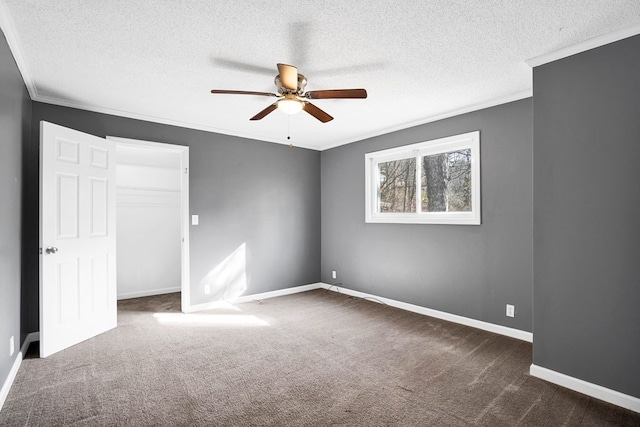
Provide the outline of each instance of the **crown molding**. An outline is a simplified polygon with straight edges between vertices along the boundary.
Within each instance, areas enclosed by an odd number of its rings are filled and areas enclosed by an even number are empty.
[[[15,61],[18,69],[21,74],[27,90],[32,100],[36,99],[38,95],[36,86],[31,73],[27,65],[20,45],[13,21],[5,3],[0,0],[0,27],[4,34]]]
[[[29,94],[32,100],[38,102],[100,113],[197,130],[286,145],[290,145],[289,141],[272,138],[266,138],[222,128],[207,126],[195,123],[178,121],[154,116],[139,114],[127,111],[108,108],[46,96],[39,95],[35,82],[24,58],[12,20],[5,4],[0,0],[0,27],[3,31]],[[437,115],[428,117],[344,139],[322,146],[297,142],[293,145],[297,147],[321,151],[401,130],[471,112],[530,97],[532,96],[532,90],[528,90],[518,93],[493,99]]]
[[[134,113],[127,111],[108,108],[45,96],[37,96],[34,101],[55,105],[99,113],[156,123],[197,130],[244,138],[264,142],[275,143],[285,145],[291,145],[290,141],[257,137],[255,135],[238,132],[226,129],[203,125],[195,123],[178,121],[155,116]],[[315,145],[300,143],[294,143],[294,147],[310,149],[318,151],[321,148]]]
[[[254,135],[194,123],[177,121],[159,117],[145,115],[119,110],[102,107],[44,96],[37,96],[34,101],[55,105],[100,113],[174,126],[244,138],[258,141],[289,145],[290,141],[266,138],[259,138]],[[325,145],[320,146],[311,144],[299,143],[292,144],[296,147],[322,151],[351,143],[429,123],[456,116],[532,97],[532,90],[527,90],[518,93],[492,99],[487,101],[474,104],[438,115],[429,117],[364,134]]]
[[[113,109],[51,97],[43,96],[38,93],[36,84],[25,60],[13,21],[5,3],[0,0],[0,28],[4,34],[19,71],[32,101],[106,114],[168,125],[185,128],[233,136],[285,145],[290,145],[290,141],[266,138],[240,132],[193,123],[172,120],[154,116],[139,114],[121,110]],[[297,143],[293,146],[319,151],[321,147],[311,144]]]
[[[425,124],[484,109],[516,101],[532,97],[533,93],[531,89],[527,90],[504,96],[473,104],[457,109],[440,114],[424,118],[394,126],[377,130],[369,133],[360,135],[355,138],[347,139],[324,146],[319,150],[321,151],[379,136]]]
[[[532,68],[596,48],[627,38],[640,34],[640,24],[634,26],[598,36],[588,39],[573,45],[569,46],[531,58],[524,62]]]

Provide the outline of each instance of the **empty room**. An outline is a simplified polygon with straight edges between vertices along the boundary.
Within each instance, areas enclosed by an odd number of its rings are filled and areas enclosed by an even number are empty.
[[[575,0],[539,2],[428,1],[422,2],[354,1],[79,1],[0,0],[0,426],[105,425],[243,425],[554,426],[559,425],[640,426],[640,224],[640,119],[640,2],[634,1]]]

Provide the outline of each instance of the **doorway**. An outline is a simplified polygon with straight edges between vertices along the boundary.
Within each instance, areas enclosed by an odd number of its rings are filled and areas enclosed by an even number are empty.
[[[188,147],[177,145],[107,136],[116,143],[116,164],[117,284],[117,296],[119,300],[181,291],[181,307],[184,312],[189,306],[189,248]]]

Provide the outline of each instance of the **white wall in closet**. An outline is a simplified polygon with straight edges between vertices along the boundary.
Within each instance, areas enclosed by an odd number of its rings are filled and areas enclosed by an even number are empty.
[[[181,239],[180,206],[180,154],[165,152],[145,147],[117,146],[117,279],[118,299],[122,299],[171,292],[179,292],[181,284]]]

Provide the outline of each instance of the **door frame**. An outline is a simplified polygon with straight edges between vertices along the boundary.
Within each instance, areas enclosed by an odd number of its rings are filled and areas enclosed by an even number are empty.
[[[114,141],[117,149],[118,146],[126,146],[138,148],[145,148],[180,154],[180,200],[181,222],[181,236],[182,240],[181,249],[181,310],[186,313],[190,305],[190,274],[189,229],[190,225],[189,206],[189,147],[180,145],[141,140],[110,136],[106,136],[106,139]]]

